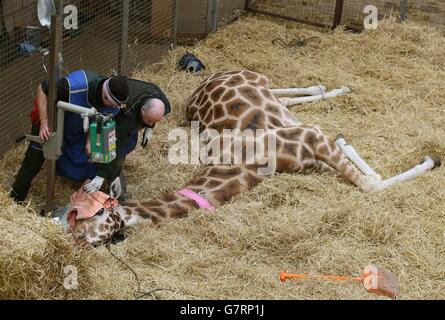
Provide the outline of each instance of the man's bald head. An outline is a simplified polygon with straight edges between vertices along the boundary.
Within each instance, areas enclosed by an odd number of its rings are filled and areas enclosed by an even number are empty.
[[[146,125],[153,125],[163,119],[165,112],[165,106],[162,100],[154,98],[153,99],[149,99],[141,109],[141,115],[143,120]]]

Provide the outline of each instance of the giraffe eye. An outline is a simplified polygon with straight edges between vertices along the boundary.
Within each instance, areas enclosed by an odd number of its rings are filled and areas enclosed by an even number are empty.
[[[102,216],[104,213],[104,208],[103,208],[97,212],[96,215],[98,216]]]

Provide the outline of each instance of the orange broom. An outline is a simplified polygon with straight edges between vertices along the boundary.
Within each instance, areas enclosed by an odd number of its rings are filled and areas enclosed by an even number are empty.
[[[352,281],[362,283],[367,291],[374,294],[395,298],[400,294],[400,286],[396,275],[393,273],[382,268],[373,265],[369,265],[364,269],[364,273],[359,277],[331,276],[299,274],[289,274],[285,272],[280,272],[280,280],[284,282],[290,279],[314,279],[334,281]]]

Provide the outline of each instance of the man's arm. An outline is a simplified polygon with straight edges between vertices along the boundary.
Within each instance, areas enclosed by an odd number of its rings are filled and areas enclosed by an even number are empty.
[[[39,135],[42,140],[47,141],[50,137],[50,130],[48,126],[48,81],[44,81],[37,89],[36,96],[37,102],[37,106],[39,111],[40,127],[40,131]],[[69,102],[69,88],[67,80],[63,78],[57,82],[57,100],[62,101]]]
[[[86,145],[85,149],[86,153],[88,156],[89,157],[91,157],[91,141],[90,134],[88,131],[86,134]]]
[[[45,141],[49,139],[50,137],[50,131],[48,125],[48,115],[47,111],[48,99],[45,93],[43,92],[42,85],[39,85],[36,95],[38,110],[39,110],[40,126],[40,131],[39,135],[42,140]]]

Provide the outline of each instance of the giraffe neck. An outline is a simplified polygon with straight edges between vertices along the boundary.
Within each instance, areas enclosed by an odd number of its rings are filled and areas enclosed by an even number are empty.
[[[218,166],[206,168],[202,174],[196,176],[186,187],[194,192],[199,194],[208,201],[215,207],[219,207],[225,203],[231,201],[236,195],[248,191],[264,180],[267,176],[262,176],[257,173],[257,166]],[[176,191],[163,194],[155,200],[145,201],[139,201],[132,203],[125,203],[120,206],[119,214],[123,223],[123,227],[127,227],[132,226],[145,219],[151,219],[154,224],[166,221],[185,217],[190,210],[200,208],[194,200],[182,195]]]

